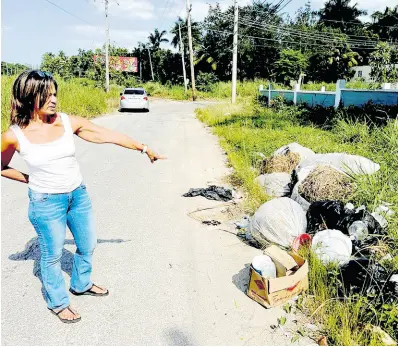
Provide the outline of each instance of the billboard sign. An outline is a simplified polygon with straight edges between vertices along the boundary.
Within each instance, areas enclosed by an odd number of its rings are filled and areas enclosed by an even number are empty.
[[[117,71],[134,72],[138,72],[138,58],[134,57],[109,56],[109,64],[110,68],[115,70]],[[97,63],[105,64],[105,56],[99,55],[94,55],[94,62]]]

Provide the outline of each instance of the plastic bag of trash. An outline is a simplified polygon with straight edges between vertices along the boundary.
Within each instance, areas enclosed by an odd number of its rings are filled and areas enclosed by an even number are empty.
[[[291,186],[290,188],[291,180],[291,175],[287,173],[271,173],[269,174],[264,174],[257,177],[256,180],[264,189],[267,194],[272,197],[280,197],[289,196],[291,191]]]
[[[315,165],[328,164],[333,166],[339,169],[348,174],[366,174],[370,175],[376,172],[380,169],[380,165],[374,162],[367,158],[360,156],[356,155],[352,155],[344,153],[328,153],[324,154],[316,154],[301,161],[298,166],[299,170],[305,167]]]
[[[319,230],[326,229],[337,229],[348,235],[350,234],[349,229],[353,224],[354,222],[361,221],[366,227],[369,234],[379,234],[382,232],[382,228],[375,218],[367,211],[365,207],[361,207],[356,209],[348,208],[352,206],[345,205],[341,201],[329,200],[325,200],[323,201],[318,201],[311,204],[307,212],[307,221],[308,219],[307,231],[309,234],[313,234]],[[358,228],[354,226],[350,229]]]
[[[274,152],[273,155],[285,155],[290,152],[294,153],[298,153],[300,156],[301,160],[305,159],[315,154],[312,150],[301,145],[295,142],[287,145],[283,146]]]
[[[360,294],[364,296],[376,296],[382,299],[385,303],[392,302],[398,299],[398,274],[391,274],[381,265],[367,258],[359,258],[351,260],[342,266],[340,270],[341,272],[342,288],[340,288],[340,295],[346,295],[350,293]]]
[[[260,256],[255,256],[252,261],[252,265],[253,267],[262,277],[267,278],[276,278],[276,267],[274,263],[270,257],[266,255],[258,255]]]
[[[295,238],[300,234],[305,233],[307,225],[306,215],[304,211],[298,203],[287,197],[282,197],[271,200],[263,204],[250,219],[249,230],[251,235],[260,242],[265,240],[271,243],[275,243],[284,247],[290,247]]]
[[[325,265],[329,263],[336,262],[341,265],[349,261],[350,257],[352,253],[352,243],[349,237],[343,234],[341,231],[333,229],[327,229],[318,232],[313,238],[312,243],[312,249],[317,255],[321,261]]]
[[[315,170],[320,166],[318,165],[312,165],[304,167],[298,168],[293,172],[292,179],[292,183],[293,187],[291,195],[291,198],[300,204],[305,211],[309,209],[311,202],[305,199],[299,192],[301,183]],[[325,165],[337,171],[342,172],[341,170],[331,165]]]

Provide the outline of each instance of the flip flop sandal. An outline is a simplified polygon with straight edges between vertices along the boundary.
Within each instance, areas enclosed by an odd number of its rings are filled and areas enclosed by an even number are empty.
[[[68,306],[63,309],[62,308],[59,312],[55,312],[53,309],[49,309],[52,313],[58,317],[63,323],[65,323],[69,324],[79,322],[81,319],[81,317],[72,319],[73,320],[65,319],[60,317],[59,314],[68,309],[69,311],[75,315],[75,313],[71,310],[69,306]]]
[[[79,296],[83,295],[100,296],[107,296],[109,295],[109,291],[107,290],[103,293],[97,293],[91,290],[95,285],[96,287],[101,289],[101,288],[94,284],[93,284],[91,288],[85,291],[80,293],[75,291],[74,290],[70,288],[69,291],[74,295]]]

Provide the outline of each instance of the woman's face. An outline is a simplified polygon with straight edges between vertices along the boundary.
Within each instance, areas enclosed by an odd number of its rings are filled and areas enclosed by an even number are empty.
[[[52,85],[50,89],[50,94],[46,102],[42,108],[38,109],[37,108],[37,113],[41,115],[53,115],[56,113],[56,109],[57,99],[56,90],[54,85]]]

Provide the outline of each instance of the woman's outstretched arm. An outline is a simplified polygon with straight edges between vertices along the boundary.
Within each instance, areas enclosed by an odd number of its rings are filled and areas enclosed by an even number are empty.
[[[152,151],[148,147],[141,143],[122,133],[105,128],[95,124],[92,122],[84,118],[76,116],[69,116],[71,121],[73,132],[78,136],[86,141],[100,144],[105,143],[110,143],[114,144],[130,149],[141,151],[146,147],[146,153],[151,161],[152,163],[159,159],[166,159],[166,157],[160,155]]]

